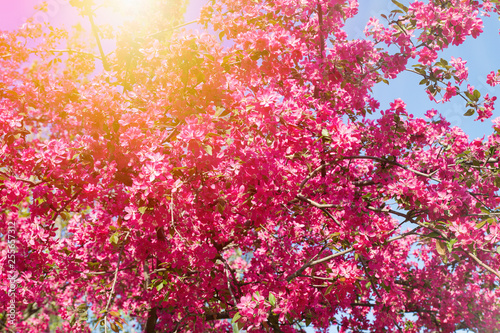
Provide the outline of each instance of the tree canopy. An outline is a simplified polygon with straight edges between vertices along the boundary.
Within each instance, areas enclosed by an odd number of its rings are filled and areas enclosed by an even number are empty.
[[[426,117],[415,117],[397,95],[388,109],[382,109],[372,87],[390,82],[405,70],[421,76],[420,86],[439,107],[452,99],[462,99],[464,114],[477,121],[491,121],[496,97],[483,94],[468,83],[467,59],[439,57],[442,50],[483,33],[483,16],[498,15],[500,1],[440,0],[401,2],[392,0],[398,9],[368,20],[364,38],[352,39],[344,30],[345,23],[359,12],[357,0],[212,0],[201,10],[201,32],[190,31],[182,20],[186,4],[180,0],[144,0],[124,25],[106,25],[98,20],[98,10],[125,11],[128,7],[115,0],[70,0],[86,22],[67,28],[30,20],[17,29],[0,33],[0,276],[4,282],[0,291],[0,325],[5,332],[58,332],[123,331],[123,325],[136,322],[144,332],[302,332],[307,325],[323,332],[333,325],[341,332],[498,332],[500,328],[500,237],[500,118],[495,119],[489,137],[472,140],[458,127],[453,127],[436,109],[422,110]],[[500,71],[493,70],[484,80],[492,87],[500,82]]]

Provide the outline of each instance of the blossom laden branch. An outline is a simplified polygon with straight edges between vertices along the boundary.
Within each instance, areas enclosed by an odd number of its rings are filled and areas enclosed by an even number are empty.
[[[496,270],[482,261],[473,253],[461,247],[459,249],[472,259],[478,264],[489,272],[493,274],[499,279],[500,279],[500,272]],[[422,227],[430,230],[439,235],[442,239],[446,241],[450,241],[450,238],[444,234],[441,230],[437,229],[418,221],[413,220],[409,219],[414,223],[417,224]]]
[[[305,264],[298,270],[286,278],[286,281],[289,282],[297,277],[301,276],[301,273],[305,271],[307,268],[324,263],[330,261],[335,258],[343,256],[355,250],[355,248],[351,247],[350,248],[322,258],[316,260],[312,259]],[[396,236],[385,241],[384,243],[390,243],[404,238],[412,235],[416,235],[416,231],[417,231],[422,227],[421,226],[398,236]]]
[[[130,232],[126,232],[124,238],[123,244],[121,246],[117,262],[112,284],[106,305],[103,311],[105,332],[106,331],[107,332],[107,319],[110,307],[112,302],[115,297],[115,289],[117,281],[119,268],[122,258],[126,240],[130,234]]]
[[[49,49],[51,50],[47,50],[47,52],[52,53],[65,53],[72,54],[74,53],[89,56],[96,59],[101,60],[103,60],[103,58],[99,56],[92,53],[80,50],[68,49]]]

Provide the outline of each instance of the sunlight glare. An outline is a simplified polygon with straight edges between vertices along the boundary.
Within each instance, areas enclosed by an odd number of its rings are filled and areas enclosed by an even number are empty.
[[[147,0],[112,0],[107,2],[107,6],[100,7],[96,13],[96,20],[101,24],[108,24],[114,29],[119,28],[128,22],[135,20],[143,7],[147,4]]]

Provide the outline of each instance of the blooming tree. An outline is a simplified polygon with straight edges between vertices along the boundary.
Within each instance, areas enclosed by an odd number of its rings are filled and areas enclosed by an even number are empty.
[[[310,325],[321,332],[336,324],[341,332],[452,332],[463,328],[478,332],[500,331],[500,263],[499,254],[500,120],[495,120],[492,134],[483,140],[472,140],[432,109],[422,119],[407,113],[404,101],[396,99],[383,111],[371,89],[409,70],[419,74],[430,99],[440,103],[462,97],[466,114],[482,121],[492,117],[496,97],[484,95],[467,83],[466,61],[460,58],[441,59],[440,51],[482,34],[482,15],[498,15],[498,1],[443,0],[394,2],[398,9],[367,22],[364,39],[349,39],[343,24],[358,13],[357,0],[214,0],[203,8],[199,21],[210,33],[195,34],[180,28],[184,5],[178,0],[145,0],[139,14],[148,19],[130,21],[122,28],[100,25],[94,17],[101,4],[91,0],[71,0],[88,24],[66,29],[29,21],[18,29],[0,34],[0,250],[1,304],[0,324],[5,332],[90,332],[95,326],[119,332],[126,322],[138,321],[145,332],[206,332],[210,331],[297,332]],[[491,85],[500,83],[500,72],[493,72],[484,80]]]

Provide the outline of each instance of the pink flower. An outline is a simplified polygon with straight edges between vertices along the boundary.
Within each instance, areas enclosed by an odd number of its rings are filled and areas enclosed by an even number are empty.
[[[495,129],[500,128],[500,117],[495,118],[493,121],[492,119],[492,123],[495,125],[493,126]]]
[[[253,312],[255,307],[256,307],[256,303],[252,300],[252,295],[248,294],[246,296],[242,296],[240,300],[240,303],[237,304],[237,306],[240,311],[239,311],[242,316],[251,317],[253,316]]]
[[[140,51],[145,56],[148,61],[150,61],[153,59],[158,57],[159,56],[159,52],[161,49],[161,45],[157,39],[155,39],[151,47],[147,48],[143,48],[139,49],[139,53]]]
[[[451,57],[450,64],[454,67],[455,71],[454,75],[456,78],[455,77],[455,82],[460,85],[461,84],[466,80],[468,79],[468,68],[464,66],[467,64],[467,61],[462,60],[462,58],[457,58]]]
[[[473,86],[469,84],[468,83],[467,88],[468,92],[471,94],[473,94],[475,89],[474,86]]]
[[[433,118],[438,112],[438,111],[434,109],[432,109],[428,110],[425,114],[425,118],[426,117],[429,119]]]
[[[447,84],[445,95],[443,96],[443,100],[444,102],[449,101],[452,97],[457,95],[457,87],[451,85],[451,82],[448,82],[448,86]]]
[[[477,109],[478,118],[475,120],[479,120],[483,121],[486,119],[490,118],[493,114],[494,108],[494,104],[497,98],[496,96],[491,97],[490,98],[488,93],[484,97],[483,105]]]
[[[133,219],[131,220],[135,219],[136,212],[137,212],[135,208],[129,207],[125,207],[124,209],[126,213],[125,217],[124,215],[124,220],[128,220]]]
[[[488,84],[493,87],[500,83],[500,77],[499,72],[496,73],[492,71],[487,75],[487,81],[486,79],[487,84]]]
[[[437,59],[437,55],[436,51],[433,50],[428,47],[423,47],[419,54],[420,57],[418,61],[422,64],[425,65],[430,65]]]

